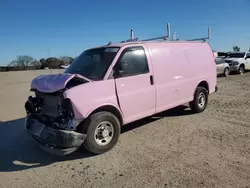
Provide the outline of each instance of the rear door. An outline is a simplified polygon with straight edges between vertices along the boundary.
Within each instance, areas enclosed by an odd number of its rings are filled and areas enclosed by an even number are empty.
[[[118,100],[121,109],[123,113],[124,117],[126,123],[151,115],[155,113],[155,88],[153,78],[153,74],[149,54],[145,52],[145,45],[141,45],[139,46],[134,46],[125,48],[118,59],[117,63],[114,67],[114,76],[116,85]]]

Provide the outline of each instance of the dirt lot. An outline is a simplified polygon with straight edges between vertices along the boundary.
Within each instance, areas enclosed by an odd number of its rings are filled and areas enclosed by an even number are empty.
[[[77,152],[69,156],[61,157],[49,155],[40,150],[24,129],[24,103],[28,96],[30,80],[37,75],[47,73],[51,71],[26,71],[24,72],[0,73],[0,154],[0,187],[6,188],[11,187],[25,188],[34,187],[116,187],[138,187],[149,188],[160,187],[164,188],[177,187],[233,187],[250,188],[250,72],[243,75],[233,75],[227,78],[218,78],[219,92],[210,96],[208,109],[203,113],[194,115],[184,106],[170,110],[152,118],[148,118],[132,124],[123,129],[123,133],[116,147],[108,153],[97,156],[91,156],[88,152],[83,153]]]

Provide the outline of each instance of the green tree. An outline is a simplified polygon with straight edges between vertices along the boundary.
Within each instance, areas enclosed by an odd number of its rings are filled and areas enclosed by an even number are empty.
[[[239,52],[240,51],[240,47],[236,46],[233,46],[233,51],[235,52]]]

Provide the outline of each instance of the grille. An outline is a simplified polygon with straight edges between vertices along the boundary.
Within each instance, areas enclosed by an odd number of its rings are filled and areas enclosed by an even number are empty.
[[[52,116],[56,117],[60,115],[59,106],[60,108],[60,96],[48,95],[44,94],[42,97],[43,101],[42,114],[45,115]]]

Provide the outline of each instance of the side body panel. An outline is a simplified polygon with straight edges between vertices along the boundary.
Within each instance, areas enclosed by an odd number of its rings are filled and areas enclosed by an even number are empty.
[[[189,42],[191,43],[171,42],[164,42],[160,43],[146,43],[149,49],[153,67],[154,71],[154,76],[156,91],[156,112],[160,112],[173,107],[192,101],[195,90],[198,84],[202,81],[207,81],[209,85],[209,89],[210,93],[215,92],[216,78],[216,67],[212,53],[211,47],[205,43],[197,43]]]
[[[190,72],[191,82],[191,86],[195,89],[198,83],[202,81],[206,81],[208,84],[209,94],[211,94],[215,92],[215,88],[217,84],[217,79],[216,66],[214,58],[212,54],[212,50],[210,46],[206,43],[199,43],[197,44],[190,44],[189,51],[190,56],[190,60],[192,63],[192,72]]]

